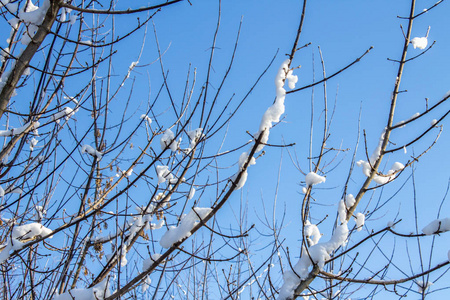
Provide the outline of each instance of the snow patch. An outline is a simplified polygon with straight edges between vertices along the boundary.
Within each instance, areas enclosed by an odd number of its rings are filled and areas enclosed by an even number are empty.
[[[103,155],[103,153],[93,148],[92,146],[88,145],[83,145],[81,149],[81,152],[82,154],[87,153],[94,157],[95,157],[99,160],[101,160]]]
[[[211,208],[201,208],[197,207],[192,209],[189,213],[182,218],[180,223],[178,227],[172,225],[167,232],[163,235],[159,242],[163,248],[169,248],[175,243],[189,237],[191,234],[190,232],[194,227],[200,220],[205,218],[212,210]]]
[[[415,37],[409,42],[413,45],[414,49],[418,48],[423,50],[424,49],[427,47],[428,42],[427,37]]]
[[[309,187],[313,185],[315,185],[326,181],[326,178],[317,174],[313,172],[311,172],[307,174],[305,178],[306,185]]]
[[[422,229],[422,232],[427,235],[430,235],[438,233],[450,231],[450,218],[446,218],[442,219],[438,219],[434,220]]]

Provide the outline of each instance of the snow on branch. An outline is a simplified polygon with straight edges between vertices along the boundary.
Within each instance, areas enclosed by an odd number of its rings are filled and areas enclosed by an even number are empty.
[[[159,242],[163,248],[169,248],[175,243],[189,237],[191,235],[191,231],[194,227],[200,220],[205,218],[212,210],[211,208],[204,208],[194,207],[188,214],[183,216],[179,225],[180,226],[171,226],[167,232],[163,235]]]
[[[444,232],[450,231],[450,218],[445,218],[443,219],[438,219],[434,220],[422,229],[422,232],[427,235],[431,235],[439,233]]]
[[[40,125],[40,123],[36,121],[30,122],[32,121],[28,122],[22,126],[17,128],[15,128],[8,130],[0,130],[0,136],[6,137],[11,136],[15,136],[19,135],[23,133],[31,126],[31,130],[35,130],[37,134],[37,129]]]
[[[109,287],[108,278],[107,278],[98,284],[91,288],[85,289],[73,289],[66,292],[55,297],[54,300],[97,300],[104,299],[112,294],[111,293]]]
[[[311,187],[310,186],[325,182],[326,180],[326,178],[317,174],[313,172],[311,172],[306,175],[305,180],[307,187]]]
[[[165,150],[168,146],[173,152],[177,151],[181,142],[181,136],[178,141],[175,140],[175,136],[173,132],[169,129],[166,129],[160,140],[161,148],[163,150]]]
[[[84,155],[84,153],[87,153],[94,157],[95,157],[99,160],[101,160],[103,155],[103,153],[93,148],[92,146],[88,145],[83,145],[81,151]]]
[[[375,149],[370,158],[369,161],[362,160],[356,161],[357,166],[362,167],[362,171],[365,176],[370,177],[372,172],[376,172],[374,171],[373,166],[379,158],[381,154],[381,149],[385,135],[386,129],[381,134],[377,148]],[[396,173],[406,167],[400,162],[395,162],[385,176],[375,174],[373,179],[376,183],[381,184],[385,184],[392,180],[396,177]]]
[[[289,69],[290,60],[286,59],[282,64],[279,69],[275,78],[276,96],[275,102],[265,111],[261,120],[258,132],[254,135],[259,139],[259,144],[256,149],[255,153],[262,151],[269,138],[269,132],[273,125],[273,123],[279,122],[281,116],[285,110],[284,100],[285,100],[286,91],[283,87],[287,79],[290,89],[295,88],[295,84],[298,80],[298,76],[292,75],[293,71]],[[248,176],[247,170],[243,171],[244,165],[248,162],[248,166],[256,164],[254,157],[249,158],[248,152],[243,152],[239,158],[239,170],[231,179],[234,183],[241,172],[240,180],[236,185],[236,189],[240,189],[244,186]]]
[[[345,218],[340,218],[341,224],[336,227],[329,241],[321,243],[318,242],[321,236],[319,229],[316,225],[311,225],[308,220],[305,224],[305,230],[304,234],[307,238],[308,241],[312,246],[308,248],[303,247],[300,259],[293,268],[293,270],[286,271],[283,275],[284,282],[280,290],[278,300],[292,299],[295,290],[302,280],[306,279],[309,274],[309,270],[311,266],[316,265],[322,270],[325,264],[326,260],[330,259],[330,255],[340,247],[346,245],[348,234],[348,226]],[[338,211],[339,216],[346,214],[346,208],[343,200],[340,200]]]
[[[73,110],[73,109],[69,107],[65,107],[64,109],[58,112],[51,116],[51,120],[57,122],[58,124],[61,118],[66,118],[64,119],[69,120],[78,110],[79,109]]]
[[[45,227],[39,223],[31,223],[19,226],[15,226],[12,230],[11,236],[8,240],[6,245],[0,246],[0,264],[8,259],[11,251],[19,250],[23,248],[26,244],[26,242],[34,239],[38,237],[49,236],[53,231]]]

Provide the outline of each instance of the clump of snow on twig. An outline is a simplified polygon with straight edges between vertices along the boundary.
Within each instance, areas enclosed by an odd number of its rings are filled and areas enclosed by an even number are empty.
[[[429,281],[428,281],[425,283],[422,281],[419,280],[414,282],[416,283],[418,287],[418,291],[419,293],[423,293],[425,291],[432,285],[433,285],[433,282]]]
[[[51,116],[51,120],[57,122],[55,123],[59,123],[60,119],[64,117],[65,117],[66,120],[70,120],[68,119],[75,114],[78,110],[79,109],[73,110],[73,109],[69,107],[65,107],[64,109],[58,112]]]
[[[167,179],[170,182],[174,177],[170,171],[168,166],[160,165],[158,166],[156,166],[156,170],[158,179],[158,184],[164,183]]]
[[[35,132],[36,135],[37,133],[37,129],[40,125],[41,124],[37,121],[30,122],[32,121],[28,122],[22,126],[17,128],[15,128],[8,130],[0,130],[0,136],[6,137],[9,136],[14,136],[19,135],[26,131],[29,128]]]
[[[148,122],[149,126],[152,122],[152,119],[147,115],[146,114],[142,114],[140,117],[140,119],[143,119]]]
[[[356,201],[353,195],[351,194],[347,194],[345,199],[345,203],[347,208],[351,208],[355,203]]]
[[[289,74],[289,66],[290,60],[286,59],[281,65],[275,78],[276,93],[276,97],[275,101],[272,106],[269,107],[264,114],[261,120],[259,130],[256,136],[260,137],[261,145],[257,148],[256,153],[262,150],[269,137],[269,131],[272,127],[272,124],[280,121],[280,116],[284,113],[285,109],[284,101],[285,99],[286,91],[283,87],[286,79],[287,74]],[[291,83],[294,77],[291,72]]]
[[[103,155],[103,153],[95,149],[91,146],[86,144],[82,146],[81,151],[83,154],[86,153],[90,154],[91,156],[95,157],[99,160],[101,160]]]
[[[369,178],[373,170],[374,165],[379,158],[381,154],[381,150],[385,134],[385,129],[382,133],[377,147],[372,154],[369,161],[359,160],[356,164],[360,167],[362,167],[363,174]],[[396,173],[406,167],[400,162],[395,162],[387,173],[387,175],[383,176],[376,174],[374,175],[373,179],[376,183],[381,184],[385,184],[392,180],[396,177]]]
[[[361,213],[357,213],[355,216],[355,219],[357,231],[361,231],[364,225],[365,221],[365,215]]]
[[[348,228],[347,223],[344,219],[343,223],[335,228],[334,232],[329,241],[315,244],[307,249],[303,246],[302,250],[301,257],[292,270],[286,271],[283,275],[284,282],[280,290],[278,300],[292,299],[295,289],[301,281],[302,279],[306,279],[309,273],[309,269],[313,264],[317,264],[320,269],[323,269],[326,260],[330,259],[330,254],[340,247],[345,245],[348,237]],[[340,199],[340,203],[338,207],[339,216],[345,214],[345,208],[344,201]],[[319,236],[318,230],[313,232]],[[311,226],[307,228],[310,230]]]
[[[310,186],[325,182],[326,180],[326,178],[317,174],[318,173],[311,172],[306,175],[305,180],[307,186],[310,187]]]
[[[244,152],[240,155],[238,164],[239,166],[239,170],[231,179],[234,183],[241,172],[241,176],[238,183],[236,183],[236,189],[240,189],[244,186],[248,176],[247,170],[243,171],[242,171],[244,167],[245,164],[249,158],[248,152]],[[254,157],[251,157],[248,166],[253,165],[257,162]]]
[[[172,226],[169,229],[162,237],[159,242],[163,248],[169,248],[175,243],[189,237],[191,235],[191,231],[194,227],[200,220],[205,218],[212,210],[211,208],[203,208],[195,207],[186,215],[182,218],[180,223],[178,227]]]
[[[54,300],[101,300],[110,296],[111,294],[107,277],[103,281],[91,288],[85,289],[73,289],[66,292],[55,297]]]
[[[6,245],[0,246],[1,251],[0,254],[0,264],[1,264],[8,259],[11,251],[20,250],[25,245],[27,240],[31,240],[37,237],[41,237],[50,235],[53,232],[39,223],[30,223],[23,225],[19,226],[15,226],[12,230],[11,237],[7,241]],[[48,237],[51,238],[52,236]]]
[[[160,140],[161,148],[163,150],[165,150],[167,146],[168,147],[174,152],[177,151],[181,142],[181,136],[178,141],[175,140],[175,136],[173,132],[169,129],[167,129],[163,134]]]
[[[443,219],[438,219],[434,220],[422,229],[422,232],[427,235],[430,235],[442,232],[445,232],[450,231],[450,218],[445,218]]]
[[[428,42],[427,37],[415,37],[409,42],[413,45],[414,49],[418,48],[423,50],[424,49],[427,47]]]
[[[192,148],[196,145],[199,140],[205,136],[202,132],[203,132],[203,129],[201,128],[197,128],[197,129],[190,131],[187,132],[187,135],[189,136],[190,142],[190,146],[188,147]]]

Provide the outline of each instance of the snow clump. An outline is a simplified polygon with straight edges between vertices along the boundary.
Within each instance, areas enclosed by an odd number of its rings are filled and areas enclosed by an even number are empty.
[[[236,189],[238,190],[242,188],[244,186],[248,176],[247,170],[246,169],[243,173],[242,171],[244,167],[245,164],[249,158],[248,152],[244,152],[240,155],[238,164],[239,166],[239,171],[233,176],[231,180],[235,182],[239,173],[241,173],[241,175],[240,179],[238,183],[236,183]],[[251,157],[248,166],[253,165],[257,162],[254,157]]]
[[[190,131],[187,132],[187,135],[189,136],[190,142],[190,146],[188,147],[192,148],[196,145],[199,140],[205,136],[202,132],[204,130],[201,128],[197,128],[197,129]]]
[[[55,300],[99,300],[107,298],[111,295],[108,282],[108,278],[107,278],[101,282],[93,287],[88,289],[73,289],[68,291],[53,298]]]
[[[257,136],[259,137],[262,144],[257,148],[256,153],[262,150],[269,137],[269,131],[272,127],[272,123],[279,122],[281,116],[285,110],[284,100],[285,100],[286,91],[283,87],[287,76],[290,72],[289,71],[289,66],[290,60],[288,59],[284,61],[279,69],[275,79],[276,93],[276,98],[274,104],[267,109],[262,118]],[[291,72],[291,81],[289,82],[294,82],[294,77]]]
[[[163,166],[159,165],[161,166],[156,166],[156,170],[158,179],[158,184],[160,184],[166,182],[166,180],[172,180],[174,177],[169,170],[168,166]]]
[[[73,110],[73,109],[69,107],[65,107],[64,109],[57,113],[51,116],[51,120],[54,121],[59,124],[60,119],[64,117],[65,117],[66,120],[70,120],[68,119],[75,114],[78,110],[79,109]]]
[[[446,218],[442,219],[438,219],[434,220],[422,229],[422,232],[427,235],[430,235],[438,233],[450,231],[450,218]]]
[[[363,174],[368,177],[371,175],[373,166],[379,158],[381,154],[381,149],[385,134],[385,129],[380,136],[379,143],[377,147],[372,154],[369,161],[360,160],[356,162],[357,166],[362,167]],[[385,184],[392,180],[396,177],[395,173],[405,168],[403,164],[399,162],[395,162],[387,173],[388,176],[381,176],[377,174],[374,175],[373,179],[376,183],[381,184]]]
[[[307,174],[305,178],[306,184],[309,187],[313,185],[315,185],[326,181],[326,178],[317,174],[313,172],[311,172]]]
[[[162,136],[160,142],[161,145],[161,149],[164,150],[168,147],[174,152],[178,150],[179,145],[181,142],[181,136],[178,142],[175,140],[175,136],[173,132],[169,129],[167,129]]]
[[[308,250],[303,246],[301,257],[292,270],[286,271],[283,275],[284,282],[280,290],[278,300],[292,299],[295,289],[301,281],[302,279],[306,279],[309,273],[309,269],[313,264],[317,264],[320,269],[323,269],[326,260],[330,259],[330,254],[340,247],[345,245],[348,237],[348,228],[346,220],[341,225],[337,226],[333,234],[328,242],[318,243],[308,248]],[[341,200],[338,210],[339,215],[343,215],[345,212],[344,200]],[[314,234],[319,235],[321,233],[311,227],[307,227],[311,224],[305,223],[308,232],[306,233],[312,233],[309,231],[314,230]],[[313,243],[316,240],[312,240]]]
[[[99,160],[101,160],[103,155],[103,153],[93,148],[92,146],[88,145],[83,145],[81,149],[81,152],[82,154],[87,153],[94,157],[95,157]]]
[[[194,227],[202,218],[202,220],[213,210],[210,208],[204,208],[194,207],[188,214],[183,216],[180,223],[178,227],[172,225],[167,232],[163,235],[159,242],[163,248],[169,248],[175,243],[187,238],[191,235],[191,231]]]
[[[409,42],[413,45],[414,49],[418,48],[423,50],[424,49],[427,47],[428,42],[427,37],[415,37]]]
[[[0,255],[0,265],[9,258],[11,251],[20,250],[27,243],[21,240],[31,240],[38,237],[49,236],[53,231],[45,227],[39,223],[31,223],[23,225],[14,227],[11,234],[11,238],[9,238],[6,245],[0,246],[1,250]],[[48,237],[52,239],[52,236]]]
[[[357,213],[355,216],[355,219],[357,231],[361,231],[364,225],[365,221],[365,215],[361,213]]]

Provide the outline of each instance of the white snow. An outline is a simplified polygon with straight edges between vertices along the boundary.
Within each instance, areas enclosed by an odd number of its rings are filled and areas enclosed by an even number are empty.
[[[385,131],[384,129],[380,137],[379,142],[377,147],[372,154],[369,160],[369,162],[364,160],[360,160],[356,163],[358,167],[362,167],[362,171],[365,176],[369,177],[372,172],[372,167],[379,158],[383,141],[384,139]],[[398,162],[395,162],[387,173],[388,176],[381,176],[376,173],[373,179],[376,183],[380,184],[384,184],[388,182],[393,180],[396,176],[396,172],[406,167],[403,164]]]
[[[295,85],[298,81],[298,77],[297,75],[293,75],[293,71],[291,68],[288,73],[286,77],[286,78],[288,81],[288,85],[290,89],[295,89]]]
[[[320,269],[323,269],[326,260],[330,259],[330,254],[340,247],[345,245],[348,235],[348,230],[347,221],[342,224],[337,226],[333,234],[328,242],[318,243],[312,246],[307,249],[303,247],[301,257],[294,267],[294,271],[290,270],[285,272],[283,275],[284,282],[280,290],[278,299],[280,300],[291,299],[295,289],[303,278],[304,279],[309,275],[309,269],[313,264],[313,262],[317,264]],[[341,200],[338,210],[339,216],[345,212],[345,206],[343,200]]]
[[[418,287],[418,291],[419,293],[423,293],[425,291],[432,285],[433,285],[433,282],[429,281],[428,281],[425,283],[422,281],[419,280],[414,283],[416,283]]]
[[[30,240],[38,237],[49,236],[53,231],[45,227],[39,223],[30,223],[25,225],[17,226],[13,227],[11,235],[11,238],[9,238],[6,245],[0,246],[1,251],[0,254],[0,264],[8,259],[11,251],[23,249],[21,248],[27,243],[22,243],[21,240]],[[48,237],[52,239],[52,236]]]
[[[351,194],[347,194],[346,196],[345,203],[347,208],[351,208],[355,203],[356,201],[353,195]]]
[[[196,191],[195,188],[191,187],[190,192],[189,190],[188,200],[192,199],[195,194]]]
[[[69,19],[69,23],[72,25],[76,22],[77,18],[77,16],[75,15],[70,15]]]
[[[30,151],[33,151],[35,146],[37,145],[38,141],[38,140],[33,137],[30,141],[29,139],[29,145]]]
[[[434,118],[431,122],[431,125],[434,126],[437,122],[436,118],[435,120]]]
[[[450,231],[450,218],[446,218],[442,219],[438,219],[434,220],[422,229],[422,232],[427,235],[431,235],[437,233]]]
[[[30,122],[32,121],[28,122],[22,126],[17,128],[14,128],[10,130],[0,130],[0,136],[6,137],[8,136],[12,136],[19,135],[26,131],[30,126],[31,124],[31,129],[29,130],[37,130],[37,129],[40,125],[40,123],[36,121],[32,122]]]
[[[90,154],[91,156],[95,157],[99,160],[103,159],[102,158],[103,153],[95,149],[91,146],[86,144],[82,146],[81,151],[83,154],[86,153]]]
[[[165,150],[167,146],[168,147],[172,150],[170,151],[177,151],[180,143],[181,143],[181,138],[180,136],[178,143],[175,139],[175,136],[173,132],[169,129],[167,129],[163,134],[160,141],[162,151],[163,150]]]
[[[66,120],[70,120],[68,119],[75,114],[78,110],[79,109],[73,110],[73,109],[69,107],[65,107],[64,109],[58,112],[51,116],[51,120],[57,122],[55,123],[59,123],[60,119],[64,117],[65,117]]]
[[[321,237],[320,231],[319,230],[317,226],[313,224],[311,224],[309,220],[307,220],[304,227],[304,235],[306,238],[310,246],[316,245]]]
[[[55,296],[53,299],[56,300],[100,300],[110,296],[111,294],[108,283],[108,279],[106,279],[93,287],[88,289],[73,289],[66,292],[60,295]]]
[[[182,218],[180,223],[178,227],[172,226],[169,229],[162,237],[159,242],[163,248],[169,248],[175,243],[189,237],[191,234],[190,232],[193,228],[200,220],[205,218],[212,210],[211,208],[203,208],[195,207],[186,215]]]
[[[427,37],[415,37],[409,42],[413,45],[414,49],[418,48],[423,50],[424,49],[427,47],[428,42]]]
[[[169,168],[168,166],[160,165],[158,166],[156,166],[156,170],[158,179],[158,184],[160,184],[166,182],[166,180],[172,180],[174,177],[169,170]]]
[[[31,239],[38,236],[46,236],[51,234],[52,232],[53,231],[43,226],[42,224],[38,223],[31,223],[29,224],[14,227],[12,233],[12,238],[14,239],[18,239],[22,240]]]
[[[143,119],[148,122],[149,126],[152,122],[152,121],[150,117],[148,115],[142,114],[140,117],[140,119]]]
[[[149,269],[153,264],[155,262],[161,257],[161,254],[157,253],[153,253],[150,258],[144,260],[143,263],[143,271],[145,271]]]
[[[238,161],[239,171],[233,176],[231,180],[235,182],[239,173],[242,172],[239,182],[236,185],[236,189],[238,190],[242,188],[244,186],[248,176],[247,170],[246,169],[243,173],[242,171],[244,167],[245,164],[249,158],[249,156],[247,152],[243,152],[240,156]],[[255,165],[256,161],[254,157],[251,157],[248,166]]]
[[[365,219],[365,215],[361,213],[358,213],[355,215],[355,219],[357,231],[361,231],[364,225]]]
[[[309,187],[313,185],[315,185],[326,181],[326,178],[317,174],[313,172],[311,172],[307,174],[305,178],[306,185]]]
[[[190,146],[188,147],[192,148],[196,145],[199,140],[205,136],[202,132],[203,132],[203,129],[201,128],[197,128],[197,129],[190,131],[187,132],[187,135],[189,136],[190,142]]]
[[[151,282],[150,276],[146,276],[146,277],[142,283],[141,287],[142,293],[145,293],[150,286]]]
[[[264,148],[264,144],[267,143],[269,136],[269,131],[272,127],[272,123],[279,122],[281,116],[285,110],[284,100],[285,100],[286,91],[283,87],[286,79],[286,77],[289,72],[288,67],[291,60],[287,59],[281,65],[275,78],[276,94],[276,98],[274,104],[268,108],[262,117],[258,133],[255,135],[261,138],[260,139],[262,144],[257,148],[256,152],[260,151]],[[291,73],[291,80],[293,80],[293,76]],[[263,134],[263,136],[259,135]]]
[[[38,29],[38,27],[43,21],[45,17],[47,11],[50,6],[50,0],[45,0],[41,3],[41,7],[35,6],[31,1],[27,1],[26,10],[22,9],[19,12],[18,16],[20,20],[27,24],[27,31],[23,35],[21,41],[22,45],[28,45],[32,38],[35,34]]]

